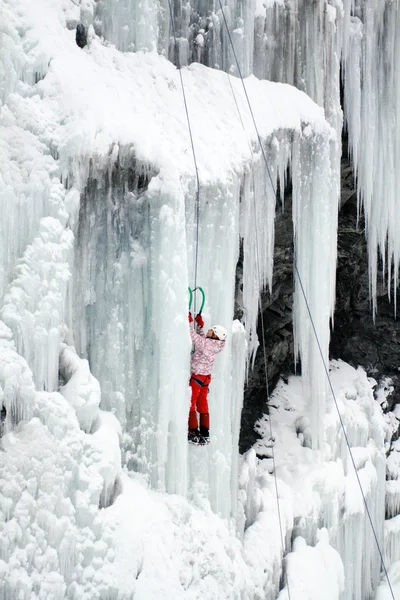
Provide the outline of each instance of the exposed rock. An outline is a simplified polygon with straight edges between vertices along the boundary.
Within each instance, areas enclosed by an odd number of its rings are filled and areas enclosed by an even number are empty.
[[[265,335],[268,386],[270,393],[280,377],[293,372],[293,341],[292,318],[293,290],[293,272],[292,255],[293,231],[291,217],[291,194],[285,200],[284,212],[277,208],[274,259],[274,267],[272,293],[266,292],[261,297]],[[267,412],[267,394],[264,353],[262,345],[262,326],[260,318],[257,331],[260,342],[253,369],[249,368],[249,376],[245,391],[239,445],[240,451],[244,452],[251,447],[259,436],[254,429],[254,422]]]
[[[394,386],[393,393],[388,397],[389,409],[400,400],[399,378],[400,358],[400,322],[394,318],[394,304],[389,302],[386,285],[378,285],[377,312],[374,324],[369,292],[367,252],[363,218],[357,223],[357,201],[353,195],[342,209],[339,218],[338,264],[337,275],[337,295],[334,328],[331,336],[330,353],[332,358],[340,358],[355,366],[361,365],[368,374],[379,381],[386,376],[392,378]],[[397,313],[399,313],[399,300],[397,300]]]
[[[395,319],[393,303],[389,302],[386,285],[378,285],[377,315],[374,323],[369,293],[368,262],[364,220],[361,216],[357,221],[357,200],[353,173],[349,159],[344,151],[342,170],[341,210],[339,214],[337,282],[335,315],[330,347],[330,358],[340,358],[354,366],[362,366],[368,374],[379,382],[388,376],[392,379],[394,390],[388,398],[388,411],[400,400],[400,322]],[[292,243],[291,197],[286,199],[284,215],[277,215],[273,286],[272,293],[262,294],[262,303],[265,334],[269,393],[273,390],[279,378],[294,372],[293,354],[292,310],[293,276],[291,247]],[[258,436],[254,430],[254,422],[267,412],[264,353],[260,346],[255,360],[254,369],[250,371],[244,399],[239,447],[242,453],[252,446]],[[397,314],[400,315],[400,304],[397,298]],[[261,343],[262,337],[259,323],[258,334]]]
[[[86,27],[81,23],[79,23],[76,28],[76,42],[78,46],[82,49],[83,48],[87,45],[88,37],[88,31]]]

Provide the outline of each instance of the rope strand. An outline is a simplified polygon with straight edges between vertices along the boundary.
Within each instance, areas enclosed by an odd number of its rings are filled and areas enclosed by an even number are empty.
[[[269,406],[270,397],[269,392],[268,370],[267,361],[267,355],[265,337],[266,339],[261,297],[261,272],[259,256],[258,228],[257,225],[258,221],[256,211],[254,168],[252,172],[253,186],[253,205],[254,217],[256,260],[256,270],[258,278],[258,302],[261,326],[264,370],[264,374],[267,400],[267,406]],[[272,420],[270,412],[268,418],[270,432],[271,448],[273,468],[275,492],[279,525],[281,546],[282,557],[285,557],[285,547],[281,511],[280,506],[275,453],[273,439],[274,439],[272,425]],[[244,132],[246,136],[253,163],[254,165],[254,154],[244,124],[229,73],[227,73],[228,79],[240,121]],[[284,571],[284,577],[287,587],[289,600],[291,599],[290,587],[286,571]]]
[[[196,179],[196,188],[195,211],[194,219],[196,224],[195,233],[195,254],[194,277],[194,284],[193,289],[197,289],[198,258],[199,236],[199,225],[200,203],[200,184],[198,171],[198,167],[195,149],[189,113],[186,96],[182,73],[180,62],[178,43],[176,34],[175,23],[172,7],[171,0],[168,0],[171,24],[174,41],[174,46],[175,60],[179,74],[185,110],[189,133],[195,169]],[[196,313],[196,294],[194,294],[194,313]]]
[[[295,272],[300,285],[301,291],[305,301],[308,313],[325,372],[333,398],[345,439],[362,497],[381,561],[381,565],[383,569],[393,600],[395,600],[394,594],[376,531],[357,469],[353,454],[344,424],[339,409],[332,383],[320,343],[318,335],[298,268],[293,248],[291,246],[291,251],[293,262]],[[276,205],[279,205],[277,193],[274,185],[266,156],[259,133],[245,85],[225,15],[222,5],[221,0],[218,0],[223,17],[228,36],[231,44],[237,67],[253,122],[272,188],[275,197]],[[261,309],[261,318],[264,353],[265,351],[264,328]],[[266,376],[267,394],[267,399],[269,402],[268,389],[268,381]],[[266,368],[266,359],[264,354],[265,370]],[[290,593],[288,587],[288,594],[290,599]],[[271,429],[271,421],[269,417],[270,425]]]

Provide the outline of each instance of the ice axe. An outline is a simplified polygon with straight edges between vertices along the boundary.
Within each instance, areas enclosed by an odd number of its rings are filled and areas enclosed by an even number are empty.
[[[189,312],[190,310],[192,305],[193,299],[193,295],[196,290],[200,291],[202,295],[202,301],[200,309],[198,314],[201,315],[205,302],[205,295],[204,291],[202,287],[197,287],[192,290],[189,286],[188,288],[189,294]]]

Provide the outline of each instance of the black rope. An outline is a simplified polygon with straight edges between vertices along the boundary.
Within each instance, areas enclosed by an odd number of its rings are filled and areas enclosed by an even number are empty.
[[[195,256],[194,279],[194,284],[193,289],[197,288],[198,255],[199,239],[199,222],[200,200],[200,186],[197,161],[189,114],[180,62],[178,43],[176,34],[174,17],[172,7],[171,0],[168,0],[171,24],[174,41],[175,62],[179,73],[183,98],[189,133],[196,175],[196,187],[197,185],[195,204],[195,221],[196,225],[195,242]],[[194,313],[196,313],[196,294],[194,294]]]
[[[260,317],[262,337],[264,372],[267,400],[267,406],[270,400],[269,389],[268,373],[265,329],[261,298],[261,272],[260,267],[258,233],[255,194],[255,189],[254,168],[253,170],[253,202],[255,235],[256,260],[258,280],[258,302]],[[268,419],[270,434],[271,449],[276,500],[279,525],[282,556],[285,557],[285,546],[279,496],[275,453],[274,446],[274,440],[271,415],[269,412]],[[229,74],[227,75],[241,124],[245,134],[247,136],[244,124]],[[289,600],[291,600],[291,595],[287,571],[284,571],[284,578],[287,587]],[[254,155],[251,144],[247,138],[248,143],[253,162],[254,164]]]
[[[395,600],[395,598],[386,567],[374,525],[363,489],[349,441],[340,412],[329,373],[323,354],[310,308],[304,290],[302,281],[300,277],[296,263],[293,264],[301,287],[303,296],[306,304],[307,311],[309,315],[314,334],[321,357],[326,375],[328,379],[330,389],[333,397],[340,421],[343,432],[357,479],[358,484],[360,488],[363,500],[368,517],[381,561],[382,566],[389,586],[392,597]]]
[[[345,439],[362,497],[381,561],[381,565],[384,571],[393,600],[395,600],[394,594],[386,567],[376,531],[357,469],[356,465],[350,444],[339,408],[329,373],[320,343],[318,335],[298,268],[293,248],[291,247],[294,268],[299,282],[304,300],[321,357],[325,373],[327,377]],[[225,15],[222,5],[221,0],[218,0],[236,63],[251,115],[267,170],[277,206],[279,203],[277,193],[274,186],[266,155],[261,140],[245,85]],[[264,330],[261,310],[262,333],[264,337]],[[288,594],[290,598],[289,587],[288,589]]]
[[[218,0],[223,17],[225,25],[228,35],[237,67],[247,101],[252,119],[256,132],[260,148],[266,165],[271,184],[276,199],[277,201],[277,194],[273,182],[267,159],[255,119],[253,111],[251,105],[244,82],[244,80],[234,46],[229,28],[222,5],[221,0]]]

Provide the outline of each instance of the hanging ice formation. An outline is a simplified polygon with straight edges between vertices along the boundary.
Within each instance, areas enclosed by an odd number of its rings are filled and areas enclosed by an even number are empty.
[[[400,67],[400,9],[397,2],[376,2],[369,0],[355,3],[354,16],[348,18],[348,39],[344,54],[345,77],[344,94],[346,119],[348,123],[349,138],[358,181],[359,200],[364,209],[367,229],[371,294],[374,315],[377,309],[376,305],[378,258],[381,257],[389,294],[393,289],[394,305],[396,311],[400,256],[400,241],[398,233],[400,225],[399,189],[400,173],[400,87],[398,74]]]

